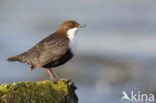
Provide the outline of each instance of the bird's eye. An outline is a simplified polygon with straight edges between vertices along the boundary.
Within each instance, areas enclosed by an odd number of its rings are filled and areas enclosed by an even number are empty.
[[[72,21],[72,26],[74,26],[74,23]]]

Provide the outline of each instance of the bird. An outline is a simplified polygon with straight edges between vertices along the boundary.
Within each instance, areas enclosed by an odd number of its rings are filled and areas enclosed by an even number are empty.
[[[52,69],[55,67],[57,67],[64,64],[71,59],[74,55],[74,54],[72,50],[71,43],[73,40],[79,28],[85,27],[87,25],[83,24],[79,24],[77,21],[73,20],[66,20],[68,21],[64,21],[56,31],[45,38],[39,42],[37,44],[27,51],[18,55],[11,57],[6,60],[9,62],[14,62],[16,61],[21,62],[25,64],[31,65],[31,70],[36,70],[34,69],[42,68],[46,69],[50,77],[51,81],[57,81],[60,79]]]
[[[131,100],[128,95],[124,90],[122,93],[123,95],[121,99],[122,100],[124,100],[125,99],[130,101]]]

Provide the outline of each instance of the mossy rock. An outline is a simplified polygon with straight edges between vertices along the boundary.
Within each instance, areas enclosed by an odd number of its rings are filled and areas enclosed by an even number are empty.
[[[76,87],[73,82],[65,80],[60,80],[56,83],[49,81],[43,81],[35,82],[33,83],[28,81],[24,82],[14,83],[10,84],[6,84],[6,83],[1,85],[0,88],[0,103],[78,103],[78,98],[76,94],[75,93]]]

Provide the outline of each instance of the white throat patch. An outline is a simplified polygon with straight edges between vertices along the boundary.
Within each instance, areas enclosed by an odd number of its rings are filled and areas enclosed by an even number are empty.
[[[71,28],[73,29],[69,29],[67,32],[68,36],[67,36],[70,40],[74,40],[73,39],[78,30],[78,28]]]

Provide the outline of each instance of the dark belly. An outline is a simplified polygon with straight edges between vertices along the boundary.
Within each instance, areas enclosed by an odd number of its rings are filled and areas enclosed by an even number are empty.
[[[55,61],[49,63],[43,66],[45,68],[49,68],[56,67],[62,65],[72,58],[73,56],[72,52],[69,50],[62,56],[62,57]]]

